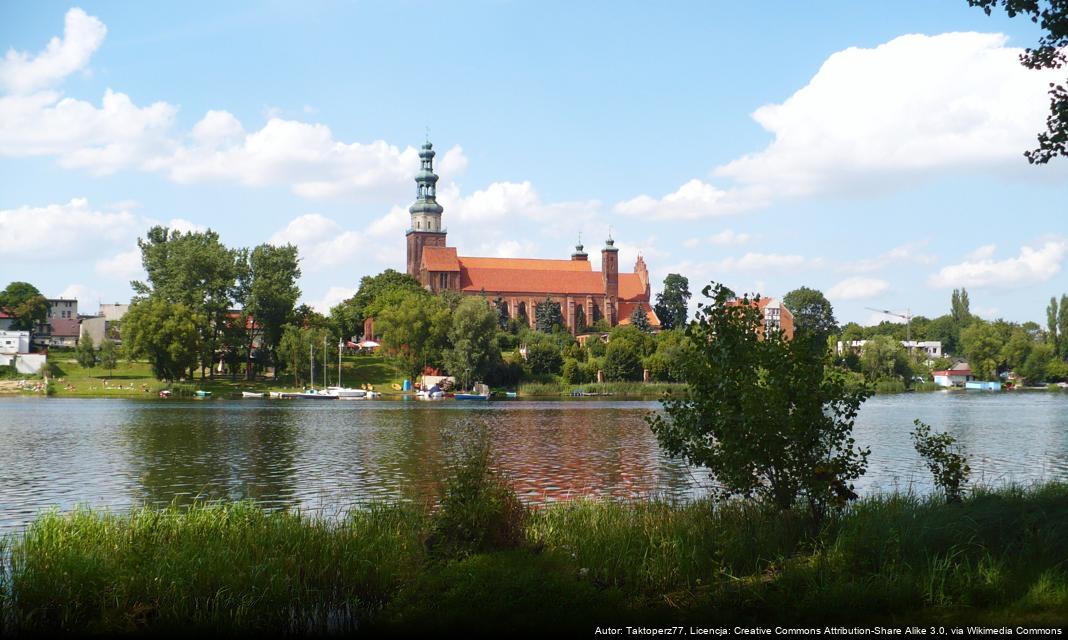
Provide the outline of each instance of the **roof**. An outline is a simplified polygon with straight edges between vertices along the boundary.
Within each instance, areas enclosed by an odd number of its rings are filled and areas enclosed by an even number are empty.
[[[442,247],[428,246],[423,248],[421,267],[434,272],[451,272],[460,271],[460,266],[455,247]]]
[[[635,308],[639,306],[645,307],[646,317],[650,325],[656,328],[661,326],[660,320],[653,309],[646,304],[642,303],[628,302],[619,302],[619,320],[618,324],[623,325],[630,324],[630,317],[633,313]]]
[[[496,258],[478,257],[460,257],[459,259],[464,266],[469,268],[488,269],[533,270],[564,271],[592,272],[592,265],[587,261],[580,260],[546,259]],[[452,249],[454,256],[456,249]]]
[[[941,370],[932,372],[932,376],[971,376],[972,374],[971,369],[954,369],[952,370]]]
[[[642,283],[638,274],[634,273],[620,273],[618,284],[618,297],[622,300],[635,301],[640,300],[644,301],[648,299],[646,296],[646,287]]]
[[[66,319],[56,318],[49,321],[51,329],[51,336],[64,337],[77,337],[80,333],[80,324],[78,319]]]
[[[604,284],[600,272],[588,272],[545,269],[471,268],[466,259],[461,259],[460,285],[463,290],[475,292],[482,291],[572,295],[604,295]]]

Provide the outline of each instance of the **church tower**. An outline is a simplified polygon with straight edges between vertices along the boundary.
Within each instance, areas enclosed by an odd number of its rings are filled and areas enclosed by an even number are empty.
[[[433,159],[435,155],[431,144],[428,140],[422,147],[419,153],[421,168],[415,179],[417,186],[417,199],[409,208],[411,219],[410,226],[406,233],[407,247],[407,273],[420,280],[420,270],[423,248],[427,246],[446,247],[446,232],[441,225],[441,216],[444,208],[436,202],[436,184],[439,178],[433,171]]]

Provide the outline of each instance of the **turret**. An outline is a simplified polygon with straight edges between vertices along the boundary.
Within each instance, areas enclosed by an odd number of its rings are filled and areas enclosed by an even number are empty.
[[[441,224],[442,206],[436,202],[436,184],[439,178],[433,171],[433,160],[435,153],[431,144],[428,140],[422,147],[419,153],[421,167],[415,178],[417,186],[417,199],[409,208],[411,219],[410,226],[406,233],[407,243],[407,261],[408,273],[423,282],[420,266],[424,246],[445,246],[446,233]]]
[[[614,240],[610,237],[606,240],[606,244],[602,251],[602,272],[606,301],[606,309],[605,316],[613,326],[618,320],[616,314],[618,294],[618,249],[614,245]]]

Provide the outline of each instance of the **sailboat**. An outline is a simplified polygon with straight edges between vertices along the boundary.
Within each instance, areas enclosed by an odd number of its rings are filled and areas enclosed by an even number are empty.
[[[344,345],[343,341],[339,339],[338,348],[338,384],[335,386],[328,386],[324,393],[335,396],[339,399],[344,400],[354,400],[367,398],[368,394],[365,390],[346,387],[342,386],[341,380],[342,350]],[[324,352],[325,350],[325,342],[324,344]]]

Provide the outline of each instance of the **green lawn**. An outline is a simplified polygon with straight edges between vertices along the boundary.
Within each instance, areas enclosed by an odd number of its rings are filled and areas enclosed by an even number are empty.
[[[77,363],[72,354],[61,353],[50,356],[49,361],[55,377],[54,391],[56,396],[65,397],[155,397],[159,390],[172,386],[154,378],[149,363],[142,361],[129,362],[124,360],[112,371],[97,367],[87,370]],[[359,387],[370,385],[385,394],[398,394],[391,386],[401,384],[403,376],[390,360],[382,356],[361,355],[342,357],[342,381],[344,386]],[[237,394],[243,391],[296,390],[292,376],[284,375],[278,380],[261,377],[254,381],[247,381],[240,378],[232,381],[228,375],[201,379],[199,376],[188,382],[189,388],[211,391],[216,397]],[[327,372],[329,386],[337,383],[337,361]],[[317,374],[317,386],[322,386],[321,369]]]

